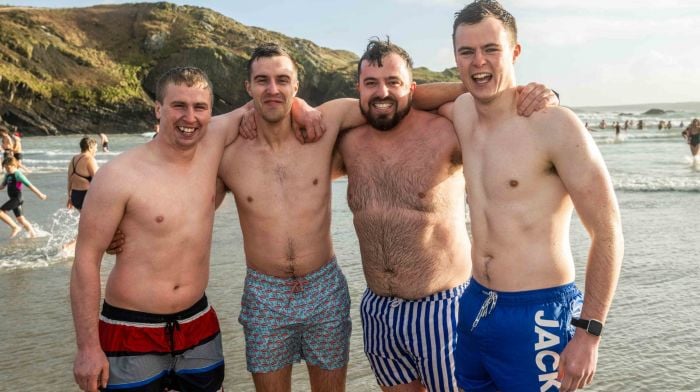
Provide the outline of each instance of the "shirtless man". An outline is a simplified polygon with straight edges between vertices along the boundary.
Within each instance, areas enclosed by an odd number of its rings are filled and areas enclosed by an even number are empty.
[[[451,108],[441,111],[453,120],[462,148],[473,238],[473,276],[460,304],[456,374],[461,388],[468,391],[572,391],[590,384],[595,371],[601,331],[609,310],[619,275],[623,250],[623,243],[619,211],[610,178],[601,155],[575,114],[565,108],[550,108],[527,118],[517,116],[514,63],[520,52],[514,18],[495,1],[479,0],[465,7],[456,17],[453,33],[455,56],[461,79],[471,94],[460,97]],[[592,238],[586,272],[585,301],[574,284],[574,264],[569,244],[569,228],[573,207]]]
[[[161,390],[217,391],[221,386],[225,374],[218,320],[204,293],[209,278],[209,260],[215,205],[217,171],[224,148],[236,138],[236,118],[240,119],[242,108],[227,114],[217,123],[211,122],[212,86],[205,74],[196,68],[177,68],[166,73],[158,82],[155,111],[161,125],[162,136],[120,155],[100,169],[92,183],[82,211],[71,279],[71,299],[78,349],[74,365],[75,380],[83,391],[97,391],[99,387],[124,391]],[[130,235],[131,240],[124,245],[109,276],[105,291],[105,303],[99,316],[101,257],[117,228]]]

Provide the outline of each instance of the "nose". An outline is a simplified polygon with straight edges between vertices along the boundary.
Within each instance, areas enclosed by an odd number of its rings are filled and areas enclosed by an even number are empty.
[[[385,84],[387,83],[379,83],[377,87],[376,94],[377,95],[381,98],[387,97],[389,94],[389,90],[387,85]]]
[[[275,81],[273,80],[268,83],[266,90],[267,93],[272,95],[277,94],[279,90],[277,85]]]
[[[183,119],[188,122],[192,122],[196,120],[195,111],[193,106],[187,106],[183,114]]]
[[[484,64],[485,62],[485,56],[484,56],[482,51],[480,50],[476,50],[474,56],[474,62],[476,66],[480,66]]]

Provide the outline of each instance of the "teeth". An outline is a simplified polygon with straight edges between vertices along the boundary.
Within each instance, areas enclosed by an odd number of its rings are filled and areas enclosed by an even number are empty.
[[[179,126],[178,128],[181,132],[186,133],[193,133],[195,130],[195,128],[190,128]]]
[[[380,109],[386,109],[391,107],[392,105],[392,103],[374,103],[373,106]]]
[[[487,73],[478,73],[473,75],[472,74],[472,78],[477,81],[484,81],[490,78],[491,76],[491,74]]]

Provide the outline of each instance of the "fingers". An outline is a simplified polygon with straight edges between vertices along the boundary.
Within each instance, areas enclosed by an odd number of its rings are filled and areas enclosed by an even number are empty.
[[[105,362],[102,367],[100,376],[98,380],[100,383],[101,388],[106,388],[108,383],[109,377],[109,362]]]
[[[531,83],[521,89],[518,98],[518,102],[517,106],[519,115],[528,117],[535,111],[544,108],[546,105],[548,93],[549,90],[543,85],[536,83]]]
[[[257,136],[257,128],[256,126],[254,113],[252,110],[244,114],[239,127],[239,133],[243,138],[248,139],[255,139]]]
[[[305,139],[304,134],[305,136],[305,131],[301,128],[293,121],[292,122],[292,128],[294,132],[295,137],[301,144],[305,144]]]

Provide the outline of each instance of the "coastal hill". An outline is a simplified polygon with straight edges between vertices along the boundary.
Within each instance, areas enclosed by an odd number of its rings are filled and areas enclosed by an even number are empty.
[[[249,98],[243,87],[247,74],[245,68],[249,53],[260,43],[274,41],[287,47],[300,65],[300,96],[313,105],[338,97],[355,96],[355,79],[357,55],[352,52],[321,47],[308,40],[288,37],[280,33],[245,25],[209,9],[161,2],[57,9],[0,6],[0,116],[6,125],[15,125],[26,135],[34,135],[107,132],[116,133],[144,132],[150,130],[154,122],[153,101],[156,80],[164,71],[175,66],[192,65],[204,69],[213,81],[215,94],[214,113],[222,113],[247,102]],[[414,72],[416,82],[458,80],[455,69],[436,72],[418,67]]]

